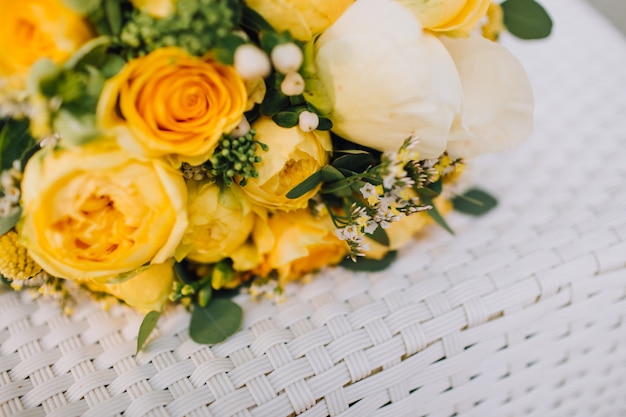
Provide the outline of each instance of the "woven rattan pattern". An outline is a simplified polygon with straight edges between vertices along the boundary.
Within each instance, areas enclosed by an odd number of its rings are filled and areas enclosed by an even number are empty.
[[[0,416],[280,416],[539,416],[626,416],[626,183],[626,41],[581,0],[543,0],[555,19],[555,34],[549,41],[509,45],[526,64],[537,94],[537,127],[534,139],[520,150],[477,160],[473,179],[500,197],[500,208],[479,220],[455,214],[449,219],[457,234],[453,237],[433,227],[387,271],[370,275],[331,270],[320,273],[310,285],[288,287],[288,301],[277,305],[240,299],[246,310],[246,322],[241,331],[222,344],[209,347],[195,344],[187,336],[188,314],[179,309],[167,313],[145,351],[134,357],[135,335],[142,317],[118,305],[107,312],[87,302],[66,318],[55,303],[8,292],[0,294]]]

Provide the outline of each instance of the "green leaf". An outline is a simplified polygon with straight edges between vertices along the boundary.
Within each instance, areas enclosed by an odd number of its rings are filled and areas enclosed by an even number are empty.
[[[139,353],[147,339],[154,329],[160,317],[161,313],[157,311],[150,311],[144,318],[140,326],[139,331],[137,338],[137,346],[135,355]]]
[[[480,216],[485,214],[497,206],[497,199],[483,190],[472,188],[461,195],[457,196],[452,199],[452,203],[455,210],[469,215]]]
[[[299,124],[299,116],[300,112],[288,111],[281,111],[276,113],[272,118],[275,123],[280,126],[284,128],[291,128]]]
[[[455,235],[452,229],[448,224],[444,218],[432,202],[433,201],[423,201],[424,204],[429,204],[433,207],[429,210],[427,210],[427,212],[432,219],[438,224],[451,234]]]
[[[284,77],[274,73],[266,80],[266,86],[267,90],[266,95],[260,107],[261,114],[272,116],[289,106],[290,102],[289,97],[283,94],[280,89],[280,85]]]
[[[221,62],[226,65],[233,65],[235,52],[238,47],[246,43],[244,39],[237,35],[233,34],[229,34],[229,35],[220,39],[218,45],[214,48],[213,52],[216,58]]]
[[[379,227],[376,228],[372,234],[368,234],[367,236],[378,243],[385,246],[389,246],[390,242],[389,238],[387,234],[383,228],[379,226]]]
[[[534,0],[506,0],[501,5],[504,15],[504,23],[510,33],[522,39],[539,39],[544,38],[550,35],[553,24],[549,15],[543,7]]]
[[[122,17],[119,0],[104,0],[104,9],[109,27],[112,35],[119,35],[121,31],[122,25]]]
[[[14,213],[8,216],[4,217],[0,217],[0,236],[3,235],[12,229],[18,222],[22,211],[19,209]]]
[[[355,262],[348,258],[342,261],[339,265],[344,268],[352,271],[367,272],[375,272],[384,270],[390,266],[397,258],[397,251],[389,251],[382,259],[378,260],[366,258],[360,258]]]
[[[125,273],[120,274],[107,280],[106,284],[120,284],[127,281],[131,279],[140,273],[144,272],[152,266],[150,265],[144,265],[140,267],[132,270]]]
[[[174,271],[176,275],[183,283],[188,284],[195,283],[198,279],[198,277],[187,269],[187,264],[184,260],[183,262],[176,262],[174,265]]]
[[[29,129],[29,124],[27,120],[16,120],[11,119],[7,120],[0,120],[0,170],[11,169],[14,160],[20,160],[26,150],[35,144],[35,141],[30,134]]]
[[[339,157],[332,162],[333,166],[339,169],[347,169],[351,171],[357,172],[361,172],[365,171],[368,167],[372,166],[375,162],[374,158],[370,154],[366,152],[355,154],[349,154],[343,155]]]
[[[68,7],[77,13],[82,15],[86,15],[96,10],[100,6],[101,0],[63,0],[63,3]]]
[[[329,165],[327,165],[323,167],[321,171],[323,180],[327,182],[337,181],[344,180],[345,178],[341,171],[334,167]]]
[[[205,307],[195,304],[192,312],[189,330],[190,337],[197,343],[204,344],[212,344],[219,343],[223,341],[238,330],[241,324],[243,317],[243,311],[239,305],[228,299],[220,298],[215,298]]]
[[[333,125],[331,120],[327,118],[323,117],[319,117],[319,123],[317,129],[318,130],[322,131],[326,131],[332,129]]]
[[[105,60],[103,64],[100,68],[100,71],[103,76],[108,79],[115,75],[125,66],[126,62],[124,59],[117,55],[107,55]]]
[[[290,199],[296,199],[302,196],[308,192],[312,190],[323,181],[323,175],[321,171],[317,171],[311,175],[287,193],[286,197]]]
[[[280,36],[273,30],[262,31],[260,34],[260,45],[263,50],[269,55],[275,46],[276,47],[281,41]]]
[[[245,28],[249,29],[253,32],[270,31],[274,30],[272,26],[259,14],[254,10],[244,5],[241,11],[242,11],[241,26]]]

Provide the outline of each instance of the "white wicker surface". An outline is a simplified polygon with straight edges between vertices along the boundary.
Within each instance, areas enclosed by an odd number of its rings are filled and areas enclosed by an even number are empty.
[[[537,94],[537,129],[532,141],[517,151],[476,160],[475,181],[499,196],[500,208],[478,220],[456,214],[450,217],[456,237],[433,227],[388,270],[377,274],[356,274],[338,270],[322,272],[311,284],[288,288],[289,301],[278,305],[241,300],[247,312],[243,329],[223,344],[208,347],[195,344],[187,336],[188,314],[176,309],[164,317],[145,351],[134,357],[135,336],[142,317],[120,306],[106,312],[91,304],[81,305],[71,317],[62,316],[56,304],[42,299],[35,301],[11,292],[0,294],[0,416],[284,416],[296,414],[309,417],[338,416],[626,416],[626,66],[626,40],[582,0],[542,0],[555,19],[555,33],[550,40],[523,44],[507,41],[512,50],[525,62]]]

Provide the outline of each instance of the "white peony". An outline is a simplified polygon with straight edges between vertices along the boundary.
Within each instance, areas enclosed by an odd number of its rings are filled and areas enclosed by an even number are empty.
[[[469,157],[484,153],[502,151],[519,145],[531,135],[533,128],[533,119],[534,101],[532,88],[522,65],[508,50],[498,44],[477,36],[464,39],[441,38],[456,65],[462,84],[464,98],[460,117],[455,123],[450,136],[447,150],[454,157]]]
[[[333,123],[333,132],[353,142],[382,151],[389,150],[396,151],[407,138],[417,134],[420,141],[417,149],[421,158],[437,158],[445,149],[452,124],[461,109],[462,95],[461,83],[454,63],[442,43],[434,36],[424,32],[418,20],[408,9],[392,0],[358,0],[317,40],[315,60],[317,75],[332,105],[329,116]]]

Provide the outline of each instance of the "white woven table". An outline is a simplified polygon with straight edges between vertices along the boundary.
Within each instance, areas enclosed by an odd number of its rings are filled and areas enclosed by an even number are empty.
[[[582,0],[542,0],[555,19],[555,32],[548,41],[525,43],[505,42],[526,65],[537,94],[537,133],[521,150],[475,160],[474,182],[498,196],[498,209],[478,220],[454,213],[449,220],[456,232],[454,237],[432,227],[387,271],[376,274],[357,274],[339,270],[324,271],[310,284],[288,288],[288,301],[278,305],[239,298],[246,311],[244,328],[223,344],[208,347],[195,344],[187,336],[188,316],[182,309],[170,311],[160,322],[158,330],[143,352],[134,357],[135,337],[142,317],[119,305],[107,312],[92,304],[81,305],[70,318],[63,315],[55,303],[10,292],[0,293],[0,416],[290,416],[510,416],[625,416],[626,406],[626,40]]]

